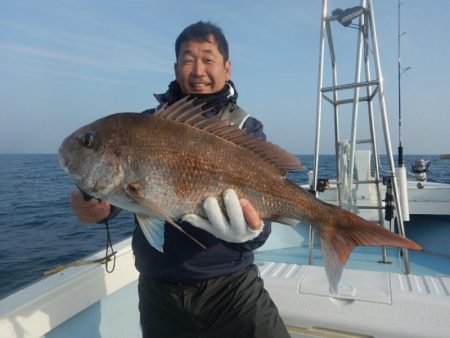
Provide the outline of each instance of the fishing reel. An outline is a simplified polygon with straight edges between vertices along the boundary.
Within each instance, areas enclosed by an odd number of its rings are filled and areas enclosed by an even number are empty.
[[[417,181],[418,181],[417,186],[419,189],[423,189],[427,180],[427,173],[429,172],[430,162],[429,160],[419,159],[421,160],[416,160],[412,166],[412,172],[413,172],[415,176]]]
[[[390,176],[386,176],[382,178],[384,183],[382,184],[386,186],[386,192],[385,199],[383,200],[385,203],[385,218],[383,218],[387,221],[391,221],[394,217],[394,199],[392,183],[392,179]]]

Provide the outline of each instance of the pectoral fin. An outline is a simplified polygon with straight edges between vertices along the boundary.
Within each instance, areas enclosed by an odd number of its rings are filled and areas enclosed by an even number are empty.
[[[166,210],[155,202],[143,196],[142,191],[142,186],[138,183],[128,184],[124,189],[126,193],[144,208],[146,209],[151,216],[141,216],[143,223],[147,228],[158,227],[162,227],[158,223],[164,224],[164,222],[167,222],[182,232],[191,239],[205,249],[206,247],[190,235],[183,230],[180,226],[173,221]],[[160,232],[157,230],[149,230],[149,234],[156,234]],[[162,252],[163,239],[160,246]],[[159,219],[159,222],[155,221]],[[155,248],[159,250],[156,246]],[[164,236],[161,237],[164,239]],[[149,240],[149,238],[145,237]]]
[[[158,251],[163,252],[164,236],[164,225],[165,221],[155,217],[140,215],[136,214],[136,217],[144,235],[151,246],[158,250]]]

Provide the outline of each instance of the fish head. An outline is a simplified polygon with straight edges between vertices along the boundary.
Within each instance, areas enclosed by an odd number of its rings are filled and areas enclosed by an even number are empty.
[[[117,139],[122,136],[117,134],[120,124],[116,123],[115,118],[111,116],[96,121],[79,129],[74,132],[64,140],[58,150],[59,156],[59,161],[62,168],[71,176],[78,187],[90,195],[97,198],[103,199],[112,191],[121,184],[124,176],[123,169],[120,158],[120,141]]]

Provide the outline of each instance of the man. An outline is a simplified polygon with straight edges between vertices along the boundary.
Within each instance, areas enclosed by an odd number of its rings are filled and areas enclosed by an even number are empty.
[[[215,198],[204,200],[204,206],[208,219],[203,219],[195,215],[187,215],[178,221],[185,231],[205,245],[206,250],[170,225],[165,225],[163,253],[150,246],[140,227],[136,227],[132,244],[136,260],[136,267],[140,273],[139,284],[139,306],[143,337],[289,337],[284,325],[258,274],[257,268],[253,264],[253,250],[264,244],[271,231],[270,223],[263,224],[253,206],[246,200],[239,200],[233,190],[226,190],[224,196],[227,212],[227,218],[222,213]],[[169,105],[190,94],[210,108],[207,114],[214,115],[237,125],[258,137],[265,138],[261,123],[247,114],[236,104],[237,93],[230,79],[231,65],[228,56],[228,44],[220,29],[210,23],[199,22],[186,28],[176,40],[175,49],[177,60],[174,66],[176,80],[171,83],[167,92],[156,96],[161,107],[165,104]],[[113,207],[106,203],[94,199],[86,202],[79,191],[74,191],[71,200],[72,209],[82,222],[95,223],[111,216]],[[151,114],[155,109],[143,112]]]

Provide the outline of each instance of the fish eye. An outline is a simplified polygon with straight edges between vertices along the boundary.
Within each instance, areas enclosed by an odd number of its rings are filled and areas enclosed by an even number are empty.
[[[96,136],[96,134],[92,132],[86,132],[81,139],[81,143],[83,147],[90,149],[93,148],[95,142]]]

